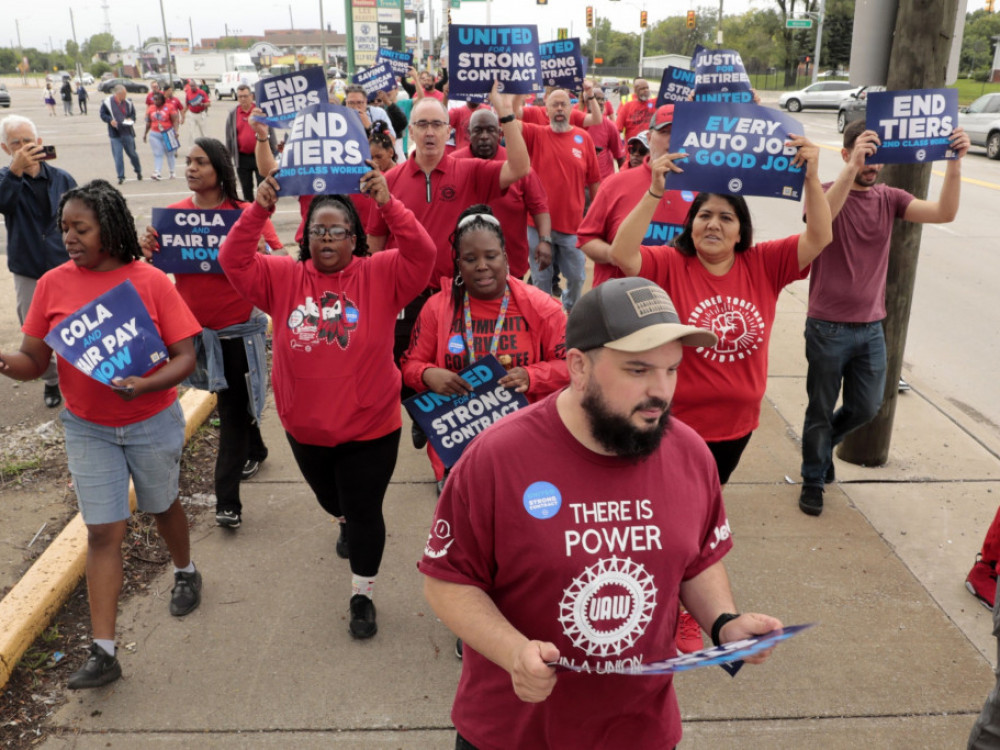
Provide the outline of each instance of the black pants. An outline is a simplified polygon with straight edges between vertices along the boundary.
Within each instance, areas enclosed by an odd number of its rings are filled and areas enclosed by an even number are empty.
[[[707,445],[715,460],[719,476],[720,485],[727,484],[732,473],[738,465],[742,455],[752,436],[752,432],[738,438],[725,441],[707,442]]]
[[[257,171],[255,154],[248,154],[240,153],[236,170],[238,178],[245,201],[252,203],[255,198],[255,184],[258,185],[263,181],[264,177]]]
[[[404,309],[401,315],[397,318],[394,331],[393,359],[399,368],[401,355],[409,348],[412,330],[423,307],[431,295],[438,290],[428,287],[415,297]],[[415,390],[403,384],[401,388],[401,398],[404,400],[416,394]]]
[[[248,382],[248,364],[243,338],[220,339],[222,349],[224,374],[229,387],[217,393],[218,399],[217,407],[220,423],[220,437],[214,477],[217,511],[230,510],[241,513],[240,484],[243,467],[247,459],[264,460],[269,452],[263,442],[258,423],[252,414]]]
[[[397,429],[382,437],[367,441],[356,441],[330,447],[302,444],[286,433],[292,451],[299,468],[323,509],[333,516],[345,518],[349,545],[349,560],[352,573],[366,577],[374,577],[378,573],[385,545],[385,524],[382,510],[385,493],[395,467],[401,430]]]

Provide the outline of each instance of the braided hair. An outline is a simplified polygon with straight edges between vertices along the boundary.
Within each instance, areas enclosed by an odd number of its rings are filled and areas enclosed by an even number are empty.
[[[203,150],[215,172],[219,188],[224,199],[235,205],[244,205],[237,192],[237,179],[230,152],[220,140],[214,138],[200,137],[194,140],[194,144]]]
[[[478,230],[484,230],[493,234],[498,238],[501,249],[506,256],[505,240],[502,229],[491,208],[484,204],[475,204],[464,210],[459,216],[455,230],[451,236],[454,275],[452,287],[453,309],[456,316],[462,308],[465,291],[464,287],[460,282],[461,277],[459,267],[460,246],[461,240],[467,233]]]
[[[331,206],[342,211],[347,218],[355,238],[355,245],[352,255],[359,257],[365,257],[370,255],[368,248],[367,236],[355,206],[349,196],[338,194],[314,196],[309,206],[304,225],[302,239],[299,244],[300,249],[299,260],[303,262],[312,258],[309,247],[310,239],[309,235],[315,210],[327,206]]]
[[[77,200],[85,204],[94,214],[99,225],[102,249],[125,264],[142,257],[141,249],[138,241],[134,218],[123,195],[107,181],[100,179],[95,179],[84,185],[72,189],[63,194],[59,204],[57,224],[61,226],[64,207],[69,200]]]

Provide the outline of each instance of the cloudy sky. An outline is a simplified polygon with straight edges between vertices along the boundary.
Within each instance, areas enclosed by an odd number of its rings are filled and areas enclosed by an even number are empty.
[[[23,46],[45,50],[62,48],[66,40],[73,38],[70,15],[72,9],[77,41],[82,42],[90,36],[104,31],[106,16],[116,38],[127,47],[161,33],[160,3],[150,0],[84,0],[77,2],[62,0],[29,0],[12,4],[5,15],[7,22],[0,34],[0,46],[18,46],[17,29]],[[192,29],[195,38],[224,36],[228,25],[229,33],[261,35],[266,28],[319,28],[321,3],[327,26],[338,32],[345,32],[344,0],[299,0],[295,2],[251,3],[243,0],[161,0],[170,37],[189,37]],[[542,38],[554,38],[557,27],[570,27],[570,36],[585,36],[584,6],[592,3],[598,16],[610,18],[614,29],[638,32],[639,9],[645,7],[651,23],[701,7],[717,8],[717,0],[548,0],[548,6],[538,6],[534,0],[497,0],[491,3],[463,0],[461,9],[451,11],[455,23],[486,24],[486,11],[489,4],[492,24],[535,22]],[[773,0],[722,0],[725,15],[774,6]],[[447,0],[437,0],[435,7],[437,17]]]

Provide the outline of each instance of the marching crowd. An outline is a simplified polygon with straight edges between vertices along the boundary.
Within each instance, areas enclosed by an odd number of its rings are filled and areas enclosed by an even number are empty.
[[[743,196],[672,190],[670,177],[685,167],[671,141],[675,104],[655,107],[648,82],[638,78],[618,110],[587,80],[580,91],[551,89],[533,103],[492,90],[489,105],[449,101],[447,77],[411,69],[398,90],[373,94],[349,85],[344,96],[368,132],[372,159],[354,194],[299,196],[301,220],[291,251],[269,221],[280,197],[277,133],[258,120],[252,89],[241,84],[221,140],[206,134],[207,86],[189,81],[183,105],[168,87],[146,98],[144,138],[155,156],[151,179],[174,178],[179,155],[191,195],[169,208],[243,211],[218,255],[224,274],[165,274],[145,262],[161,250],[156,230],[136,227],[123,195],[105,179],[81,185],[46,160],[34,123],[15,114],[0,121],[0,142],[12,161],[0,171],[0,199],[24,340],[18,351],[0,352],[0,373],[21,380],[43,379],[45,406],[60,406],[73,485],[88,532],[87,578],[93,635],[88,661],[68,680],[71,688],[94,688],[119,679],[114,634],[131,476],[140,510],[152,514],[169,549],[176,577],[169,612],[182,617],[197,608],[203,592],[176,486],[184,430],[175,388],[183,382],[218,393],[220,436],[215,472],[216,522],[233,531],[244,523],[239,483],[255,475],[269,454],[259,429],[268,383],[295,461],[319,504],[340,526],[334,549],[350,564],[349,631],[358,640],[377,634],[374,590],[387,537],[382,507],[402,439],[401,399],[426,390],[445,397],[468,396],[471,384],[457,373],[490,354],[507,370],[498,383],[531,403],[483,432],[449,470],[416,425],[408,438],[427,451],[440,496],[420,568],[432,608],[466,647],[453,714],[457,748],[622,746],[674,747],[680,739],[680,717],[671,682],[608,674],[612,662],[659,659],[702,648],[701,630],[717,645],[765,634],[782,625],[771,615],[737,612],[722,560],[733,544],[721,494],[759,422],[776,301],[786,284],[809,277],[807,408],[804,421],[799,509],[812,517],[822,514],[824,485],[834,480],[832,449],[879,410],[885,386],[884,294],[893,220],[938,223],[955,219],[967,136],[956,128],[939,197],[929,202],[878,182],[878,135],[855,122],[844,131],[842,168],[833,183],[820,183],[818,147],[798,133],[787,142],[805,176],[801,234],[755,242],[752,217]],[[54,354],[44,338],[65,317],[126,279],[135,286],[169,353],[165,364],[107,388]],[[135,144],[137,109],[120,86],[101,103],[119,184],[125,181],[124,156],[143,179]],[[268,315],[273,325],[272,370],[267,374]],[[593,263],[593,289],[584,293],[587,260]]]

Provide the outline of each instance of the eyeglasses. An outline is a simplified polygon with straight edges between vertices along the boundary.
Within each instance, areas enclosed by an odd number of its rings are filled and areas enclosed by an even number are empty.
[[[331,227],[315,226],[309,230],[309,237],[318,240],[329,236],[332,241],[341,241],[349,237],[353,237],[354,233],[341,226],[329,226]]]
[[[411,126],[417,130],[425,131],[430,128],[439,129],[449,126],[448,122],[437,120],[427,121],[429,120],[419,120],[411,123]]]

